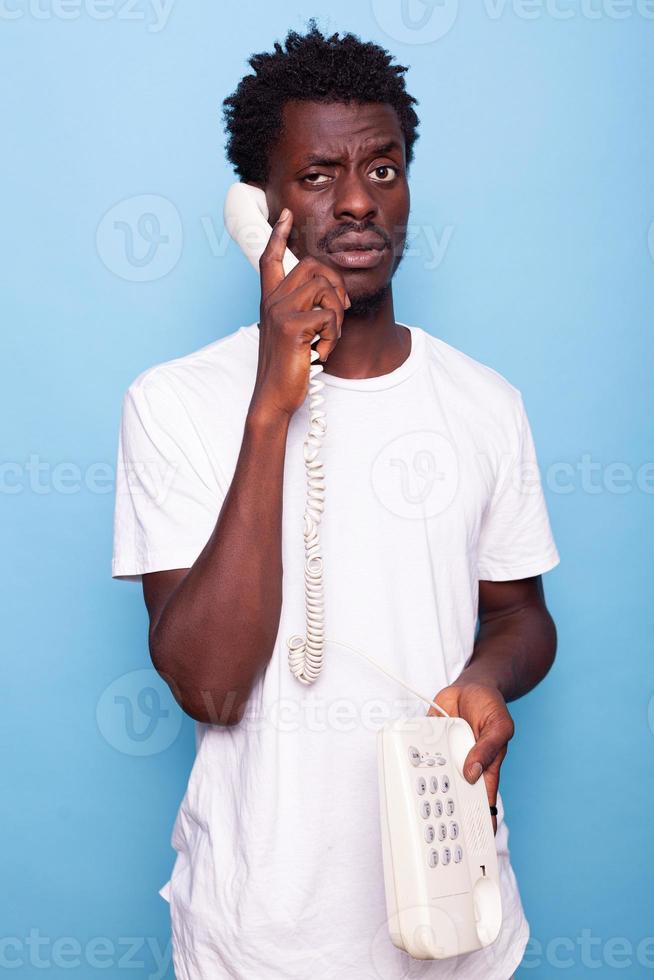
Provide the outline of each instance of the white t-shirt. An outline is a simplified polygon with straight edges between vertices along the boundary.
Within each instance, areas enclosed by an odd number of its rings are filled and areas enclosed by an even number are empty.
[[[323,374],[327,430],[322,447],[327,492],[321,530],[325,587],[326,646],[323,672],[313,686],[300,685],[288,668],[286,637],[305,630],[302,533],[306,486],[302,447],[308,425],[308,398],[291,420],[285,461],[283,519],[283,598],[280,627],[272,658],[252,692],[245,719],[233,728],[197,723],[197,754],[171,836],[177,859],[161,894],[170,902],[174,967],[178,980],[401,980],[408,977],[507,980],[521,960],[529,933],[507,847],[508,832],[500,796],[497,838],[504,922],[498,941],[486,949],[445,961],[416,961],[393,946],[387,932],[377,789],[376,732],[389,718],[426,713],[426,705],[354,653],[328,641],[343,641],[363,650],[429,698],[458,676],[472,653],[477,618],[479,580],[512,580],[544,573],[559,563],[542,494],[531,434],[520,392],[494,371],[412,325],[409,358],[389,374],[355,381]],[[210,537],[235,468],[257,367],[258,327],[255,322],[190,354],[149,368],[126,391],[119,439],[112,576],[138,581],[143,572],[190,567]]]

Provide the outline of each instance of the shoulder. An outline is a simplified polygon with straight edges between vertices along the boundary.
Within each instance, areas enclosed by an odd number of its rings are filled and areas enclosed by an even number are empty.
[[[446,390],[449,405],[456,408],[457,412],[478,423],[495,427],[515,429],[520,426],[524,409],[521,391],[499,372],[419,327],[424,337],[425,355],[440,390]]]
[[[256,366],[258,354],[258,327],[256,323],[240,328],[200,348],[178,357],[153,365],[142,371],[132,380],[125,393],[125,399],[139,400],[142,396],[165,398],[185,402],[210,393],[214,396],[218,393],[228,394],[231,388],[241,389],[249,381]]]

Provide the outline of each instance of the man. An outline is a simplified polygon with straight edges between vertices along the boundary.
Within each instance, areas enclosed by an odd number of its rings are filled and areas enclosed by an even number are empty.
[[[538,476],[534,448],[520,393],[502,377],[419,328],[395,321],[391,281],[404,247],[409,210],[408,171],[418,122],[402,73],[385,50],[350,35],[325,38],[312,21],[306,35],[289,32],[284,46],[249,59],[254,70],[225,102],[229,158],[241,179],[265,190],[273,232],[262,259],[260,320],[192,353],[150,368],[132,382],[124,399],[119,445],[113,576],[143,580],[152,662],[197,725],[197,755],[171,837],[178,859],[162,894],[170,900],[175,971],[179,980],[329,980],[398,980],[408,976],[507,979],[520,962],[529,934],[507,848],[508,834],[498,789],[499,771],[515,727],[505,704],[535,687],[553,664],[555,628],[545,605],[540,575],[558,563]],[[483,776],[494,817],[503,902],[503,929],[493,946],[449,961],[418,963],[391,945],[387,930],[379,827],[375,732],[389,718],[425,713],[423,703],[339,643],[350,643],[472,725],[477,740],[464,769],[471,782]],[[310,343],[318,332],[327,424],[322,450],[327,488],[321,531],[324,566],[326,635],[324,669],[313,686],[302,685],[288,669],[286,639],[304,626],[303,515],[306,489],[302,448],[307,429]],[[287,244],[301,261],[285,279],[280,262]]]

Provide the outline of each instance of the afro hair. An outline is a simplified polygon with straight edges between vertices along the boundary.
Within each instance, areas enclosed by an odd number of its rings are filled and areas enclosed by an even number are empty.
[[[404,135],[407,166],[411,163],[419,120],[412,106],[418,101],[406,92],[404,74],[408,67],[391,64],[392,57],[387,50],[372,42],[363,42],[349,31],[340,38],[338,32],[326,38],[311,17],[305,36],[289,29],[283,46],[275,41],[273,53],[264,52],[252,55],[247,62],[255,71],[243,77],[234,92],[223,101],[223,118],[227,135],[226,154],[240,180],[263,184],[267,183],[269,153],[281,131],[284,104],[291,100],[326,102],[387,103],[395,109]]]

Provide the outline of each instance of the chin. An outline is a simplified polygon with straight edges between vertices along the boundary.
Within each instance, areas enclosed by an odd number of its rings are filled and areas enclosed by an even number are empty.
[[[380,308],[386,299],[390,288],[390,283],[384,283],[376,287],[372,287],[358,291],[348,291],[351,301],[351,305],[346,312],[346,316],[354,316],[374,313]]]

